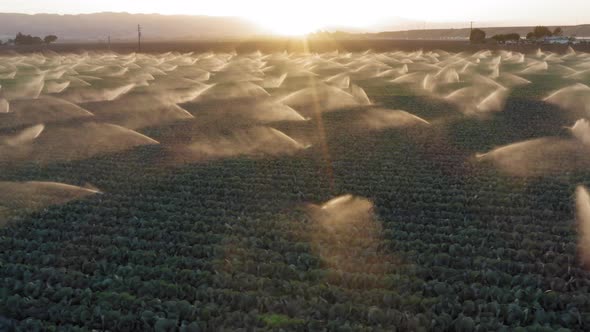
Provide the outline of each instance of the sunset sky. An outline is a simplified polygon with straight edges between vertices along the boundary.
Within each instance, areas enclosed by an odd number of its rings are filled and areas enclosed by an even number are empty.
[[[532,25],[536,24],[563,25],[590,23],[590,0],[568,0],[547,2],[536,0],[498,0],[485,2],[470,0],[416,0],[406,1],[384,0],[344,1],[328,0],[308,0],[288,1],[266,0],[217,0],[213,1],[153,0],[106,0],[96,1],[62,0],[0,0],[0,11],[15,13],[48,13],[71,14],[103,12],[107,11],[114,12],[174,14],[225,16],[240,16],[256,22],[279,33],[304,33],[328,26],[368,27],[377,22],[381,23],[399,18],[435,23],[448,22],[457,23],[475,21],[481,24],[492,23],[506,25]]]

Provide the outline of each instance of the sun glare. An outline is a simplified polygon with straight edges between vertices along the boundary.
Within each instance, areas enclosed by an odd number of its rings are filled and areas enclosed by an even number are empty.
[[[285,25],[281,26],[271,27],[272,32],[279,35],[290,36],[300,36],[305,35],[314,31],[315,29],[301,25],[295,24],[291,25]]]
[[[287,18],[272,16],[267,16],[257,20],[261,26],[269,30],[270,33],[288,36],[299,36],[307,34],[315,31],[321,28],[321,24],[314,22],[314,20],[296,18],[294,17]]]
[[[340,6],[336,7],[332,1],[327,2],[306,0],[302,0],[296,3],[277,3],[269,7],[268,10],[255,12],[244,13],[245,16],[267,29],[273,34],[288,35],[303,35],[323,29],[331,29],[345,27],[359,28],[368,27],[381,17],[380,13],[371,15],[366,9],[352,6]]]

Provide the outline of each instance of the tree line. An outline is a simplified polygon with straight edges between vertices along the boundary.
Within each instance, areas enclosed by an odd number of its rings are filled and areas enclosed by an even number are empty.
[[[511,33],[507,34],[498,34],[491,37],[490,39],[495,41],[498,43],[503,44],[507,42],[520,42],[521,38],[520,34],[516,33]],[[472,29],[470,36],[470,43],[486,43],[486,32],[481,29]]]
[[[528,33],[526,36],[527,41],[528,40],[535,39],[542,39],[546,37],[556,37],[563,36],[563,30],[559,27],[555,28],[552,32],[548,27],[542,26],[536,26],[533,31]]]
[[[526,35],[526,40],[538,40],[543,39],[547,37],[554,37],[563,36],[563,32],[562,28],[558,27],[552,31],[548,27],[544,26],[536,26],[533,30]],[[491,37],[491,39],[499,43],[505,43],[511,41],[515,42],[519,42],[521,38],[520,34],[516,33],[511,33],[507,34],[498,34]],[[473,43],[485,43],[486,39],[486,32],[481,29],[473,29],[470,34],[470,41]]]
[[[58,37],[54,35],[48,35],[43,38],[36,36],[28,35],[22,34],[24,33],[18,32],[14,39],[9,39],[6,44],[23,45],[37,45],[44,44],[48,45],[58,40]],[[0,44],[2,44],[1,40]]]

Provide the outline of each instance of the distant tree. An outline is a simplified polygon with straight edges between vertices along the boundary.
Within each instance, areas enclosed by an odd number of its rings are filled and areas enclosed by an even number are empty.
[[[533,32],[529,32],[528,34],[527,32],[526,38],[527,40],[531,40],[535,38],[535,34]]]
[[[555,28],[553,32],[553,36],[563,36],[563,31],[561,27],[556,27],[558,28]]]
[[[14,44],[17,45],[24,44],[26,41],[26,36],[24,35],[20,32],[18,32],[14,40]]]
[[[470,38],[471,43],[484,43],[485,41],[486,35],[485,31],[484,31],[480,29],[474,29],[471,31]]]
[[[28,35],[23,34],[19,32],[16,36],[14,40],[14,44],[17,45],[27,45],[42,44],[44,40],[40,38],[40,37]]]
[[[47,35],[49,36],[45,36],[43,40],[45,44],[49,44],[54,42],[57,41],[58,37],[54,35]]]
[[[504,39],[504,35],[502,34],[498,34],[493,36],[490,38],[500,43],[505,41]]]
[[[520,41],[521,39],[521,38],[520,34],[516,33],[511,33],[506,35],[506,39],[512,41]]]
[[[544,26],[536,26],[533,31],[535,38],[540,39],[547,37],[551,37],[553,34],[550,29]]]
[[[518,42],[520,39],[521,38],[519,34],[517,33],[511,33],[509,34],[501,34],[495,35],[491,38],[494,40],[498,42],[499,43],[504,43],[508,41],[513,41]]]

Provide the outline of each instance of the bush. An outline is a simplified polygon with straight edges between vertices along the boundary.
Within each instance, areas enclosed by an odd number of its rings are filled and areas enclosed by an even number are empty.
[[[498,42],[499,43],[504,43],[508,41],[513,41],[518,42],[521,38],[521,36],[517,33],[513,33],[509,34],[503,34],[495,35],[491,38],[494,40]]]
[[[58,37],[54,35],[47,35],[49,36],[45,36],[43,41],[44,41],[45,44],[49,44],[54,42],[57,41]]]
[[[553,34],[550,29],[544,26],[536,26],[533,32],[535,38],[540,39],[553,36]]]

